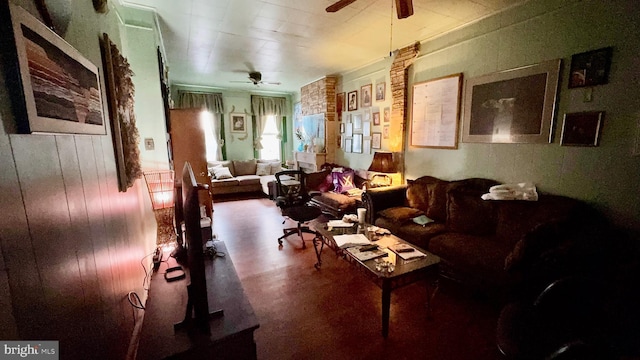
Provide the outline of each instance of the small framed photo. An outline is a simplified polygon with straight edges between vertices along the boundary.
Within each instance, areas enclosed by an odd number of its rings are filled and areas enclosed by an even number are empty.
[[[569,113],[565,114],[562,131],[561,140],[561,146],[576,146],[593,147],[598,146],[602,125],[602,121],[604,116],[604,112],[581,112],[577,113]]]
[[[372,153],[371,152],[371,140],[369,136],[369,138],[365,137],[363,140],[363,153],[368,154]]]
[[[345,153],[351,153],[352,151],[352,138],[345,138],[344,141],[344,145],[343,149]]]
[[[376,101],[384,101],[385,99],[385,88],[386,82],[376,83]]]
[[[352,147],[352,152],[355,153],[362,153],[363,151],[363,135],[361,134],[354,134],[353,138]]]
[[[389,139],[390,135],[390,127],[389,125],[385,125],[383,128],[383,138],[385,139]]]
[[[362,102],[361,100],[362,107],[370,107],[372,103],[372,84],[368,84],[361,87],[361,92]]]
[[[382,134],[379,132],[374,132],[372,133],[371,142],[371,148],[374,149],[381,149],[381,144]]]
[[[349,137],[353,135],[353,123],[349,122],[344,124],[345,125],[345,129],[344,134]]]
[[[379,126],[380,124],[380,112],[375,112],[372,114],[373,120],[373,125],[375,126]]]
[[[354,111],[358,109],[357,90],[353,90],[355,91],[348,92],[347,99],[348,97],[348,111]]]
[[[362,114],[353,114],[352,118],[353,128],[354,132],[358,132],[362,130],[363,123]]]
[[[389,107],[385,107],[384,110],[384,122],[386,123],[390,122],[390,115],[391,117],[390,109]]]
[[[611,63],[612,53],[612,47],[609,47],[600,49],[573,55],[572,57],[568,88],[584,87],[604,84],[608,83],[608,77]]]
[[[362,132],[364,136],[370,136],[371,134],[371,123],[370,121],[366,121],[364,122],[363,123],[363,127]]]
[[[230,114],[231,126],[231,132],[234,133],[245,133],[246,131],[246,121],[245,114],[239,113],[232,113]]]

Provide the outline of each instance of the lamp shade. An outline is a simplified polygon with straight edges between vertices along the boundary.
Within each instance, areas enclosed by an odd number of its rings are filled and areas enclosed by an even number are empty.
[[[171,170],[162,170],[158,171],[144,172],[145,179],[154,210],[160,209],[169,208],[174,206],[174,172]]]
[[[373,172],[390,173],[395,173],[396,171],[395,165],[393,161],[393,154],[390,152],[375,152],[372,162],[368,170]]]

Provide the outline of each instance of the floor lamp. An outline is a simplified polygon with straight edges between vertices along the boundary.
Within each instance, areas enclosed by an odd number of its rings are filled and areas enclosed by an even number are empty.
[[[176,235],[174,223],[174,171],[169,170],[144,172],[144,176],[152,203],[153,209],[157,223],[157,245],[172,244],[176,239]]]

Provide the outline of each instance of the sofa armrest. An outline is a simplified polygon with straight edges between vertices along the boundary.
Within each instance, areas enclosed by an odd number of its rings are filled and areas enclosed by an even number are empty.
[[[362,200],[364,207],[367,209],[366,222],[373,224],[378,212],[385,209],[398,206],[405,206],[407,185],[399,185],[397,186],[393,186],[367,189],[362,195]]]

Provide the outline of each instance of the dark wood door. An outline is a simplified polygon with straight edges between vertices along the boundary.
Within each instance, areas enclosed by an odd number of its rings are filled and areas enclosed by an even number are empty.
[[[210,178],[208,174],[206,155],[206,145],[204,132],[201,123],[201,109],[171,109],[170,114],[171,130],[170,132],[174,169],[176,173],[176,178],[181,178],[183,168],[186,161],[190,163],[197,182],[200,184],[210,185]],[[207,215],[211,217],[212,207],[212,203],[209,191],[200,191],[200,200],[207,208]]]

